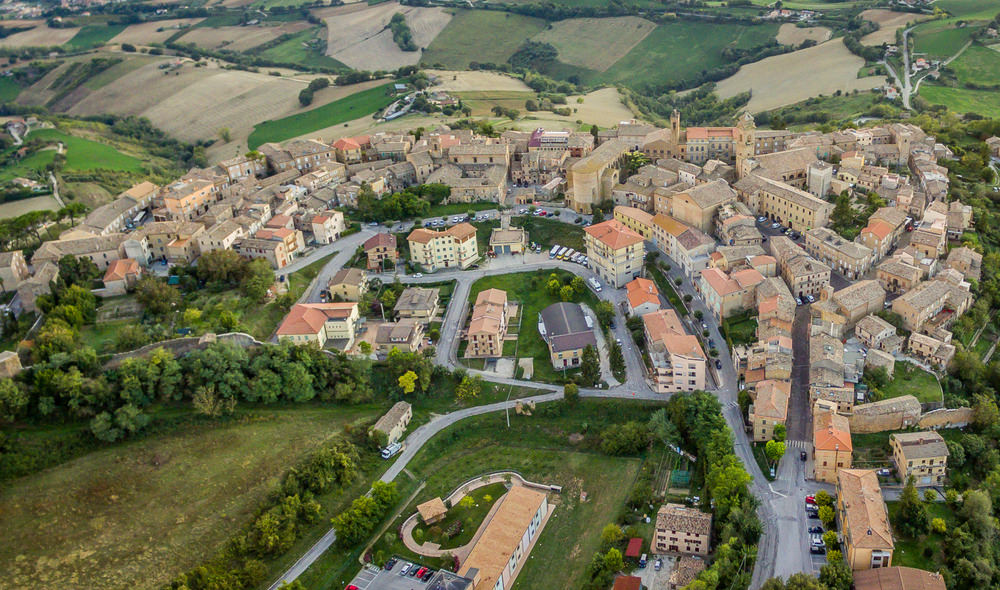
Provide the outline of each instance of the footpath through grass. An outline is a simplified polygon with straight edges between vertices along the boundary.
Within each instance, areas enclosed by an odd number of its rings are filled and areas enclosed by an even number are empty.
[[[265,142],[280,142],[321,129],[370,115],[388,106],[397,98],[388,93],[391,83],[359,92],[316,108],[273,121],[267,121],[257,124],[248,139],[249,148],[255,149]]]

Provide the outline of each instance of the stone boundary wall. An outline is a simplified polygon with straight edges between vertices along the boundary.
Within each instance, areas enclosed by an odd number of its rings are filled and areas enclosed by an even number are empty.
[[[920,428],[929,429],[947,428],[964,427],[972,421],[973,416],[973,412],[972,408],[964,407],[962,408],[943,408],[924,413],[919,419],[917,424]]]
[[[153,343],[131,351],[114,354],[105,364],[105,369],[113,369],[117,367],[128,358],[140,358],[148,356],[154,349],[163,348],[171,352],[177,358],[196,350],[201,350],[218,341],[228,342],[244,348],[251,348],[265,345],[248,334],[236,332],[216,335],[210,333],[200,337],[184,337]]]

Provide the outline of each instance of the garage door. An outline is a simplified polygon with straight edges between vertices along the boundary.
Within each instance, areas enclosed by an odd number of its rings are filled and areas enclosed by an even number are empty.
[[[510,254],[511,252],[511,247],[508,245],[504,246],[503,247],[503,253],[506,254]]]

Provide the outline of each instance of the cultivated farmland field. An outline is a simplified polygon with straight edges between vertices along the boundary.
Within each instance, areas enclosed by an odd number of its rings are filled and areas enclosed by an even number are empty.
[[[320,129],[369,115],[389,105],[396,98],[387,93],[389,85],[385,84],[343,98],[314,109],[302,112],[277,120],[271,120],[258,124],[248,138],[249,148],[254,149],[263,143],[272,142],[281,142]]]
[[[57,211],[60,207],[58,202],[51,195],[19,200],[0,204],[0,219],[13,218],[34,211]]]
[[[296,33],[307,29],[310,25],[305,22],[295,22],[272,26],[268,25],[248,26],[198,27],[192,28],[177,39],[177,43],[189,43],[209,49],[226,49],[234,51],[242,51],[270,41],[288,33]]]
[[[0,546],[0,565],[14,588],[159,588],[176,575],[202,562],[251,517],[266,495],[273,490],[281,475],[300,457],[348,423],[375,414],[373,409],[345,408],[298,408],[291,410],[273,410],[227,424],[184,427],[176,434],[153,436],[92,453],[40,473],[17,480],[0,492],[0,524],[7,533],[7,541]]]
[[[870,9],[862,12],[861,17],[881,25],[879,30],[862,37],[861,43],[868,46],[880,45],[884,43],[895,44],[895,31],[910,23],[926,19],[926,16],[912,13],[890,11],[883,9]]]
[[[925,54],[930,58],[946,59],[952,56],[962,49],[970,40],[975,28],[970,26],[958,27],[950,23],[940,23],[932,22],[920,25],[914,28],[913,32],[915,53]]]
[[[837,91],[868,90],[885,84],[884,76],[857,77],[857,72],[864,64],[863,59],[849,52],[840,38],[813,47],[786,54],[770,57],[758,62],[742,66],[736,74],[718,83],[716,90],[719,97],[728,98],[749,90],[753,94],[747,108],[756,113],[799,102],[815,96],[832,94]]]
[[[945,10],[955,17],[971,20],[992,20],[999,10],[995,0],[938,0],[934,6]]]
[[[629,16],[628,17],[568,19],[552,23],[551,27],[536,35],[533,40],[552,44],[558,51],[558,59],[567,64],[601,72],[605,71],[628,53],[656,28],[655,24],[645,19]]]
[[[125,29],[125,25],[89,25],[81,28],[75,36],[70,41],[65,44],[66,49],[77,50],[87,49],[105,44],[111,39],[120,33]]]
[[[821,43],[829,39],[832,32],[827,27],[800,27],[790,23],[783,23],[779,29],[777,36],[777,40],[780,44],[796,46],[807,40],[815,41]]]
[[[81,30],[78,28],[61,28],[55,29],[43,25],[24,31],[13,34],[0,40],[0,47],[26,47],[43,46],[48,47],[62,45],[71,40]]]
[[[489,71],[434,70],[428,69],[426,74],[437,78],[438,82],[431,89],[452,92],[493,90],[498,91],[530,91],[529,87],[520,80],[511,76]]]
[[[190,18],[186,19],[171,19],[130,25],[123,31],[110,40],[111,43],[147,44],[164,41],[182,28],[193,26],[202,21],[202,18]]]
[[[427,46],[421,58],[421,63],[428,65],[441,65],[450,69],[466,69],[471,61],[480,62],[504,63],[521,45],[524,41],[539,33],[545,28],[546,24],[543,20],[504,12],[487,10],[455,9],[453,18],[434,40]]]
[[[427,47],[449,23],[452,15],[443,8],[402,6],[397,2],[383,2],[360,10],[329,12],[324,13],[328,32],[327,55],[353,68],[365,70],[392,70],[403,66],[416,64],[421,58],[421,51],[404,52],[393,42],[392,33],[387,27],[392,16],[397,12],[405,15],[407,24],[412,32],[414,42],[418,48]]]
[[[658,84],[674,80],[690,79],[706,69],[710,69],[723,65],[722,50],[727,46],[746,48],[762,45],[774,39],[779,28],[777,24],[754,25],[750,26],[733,24],[688,22],[676,22],[659,26],[625,56],[606,71],[592,77],[593,81],[627,85]]]

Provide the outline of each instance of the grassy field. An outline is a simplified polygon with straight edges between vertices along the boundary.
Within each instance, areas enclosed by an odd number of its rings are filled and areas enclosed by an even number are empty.
[[[885,399],[898,397],[904,395],[913,395],[922,403],[942,401],[943,397],[942,389],[935,376],[905,361],[896,362],[894,377],[887,386],[881,389]]]
[[[892,557],[894,566],[912,567],[930,571],[939,571],[944,563],[942,548],[945,544],[949,535],[933,533],[922,535],[916,538],[903,537],[897,530],[894,535],[895,547]],[[944,519],[950,532],[957,522],[954,512],[945,503],[926,503],[930,518],[940,518]],[[891,519],[894,519],[899,509],[899,501],[886,502]]]
[[[500,106],[504,108],[513,109],[525,112],[525,100],[537,98],[536,93],[528,91],[513,91],[497,90],[495,91],[470,91],[453,93],[456,97],[462,100],[463,104],[471,108],[473,117],[493,117],[491,110],[494,106]]]
[[[510,416],[511,426],[507,430],[503,413],[467,419],[436,436],[417,454],[408,467],[416,479],[426,479],[426,485],[388,529],[392,530],[412,513],[418,503],[450,493],[457,485],[486,473],[499,470],[514,470],[530,480],[564,486],[562,493],[549,498],[556,507],[514,584],[514,589],[533,590],[539,588],[580,588],[585,576],[586,565],[600,546],[600,528],[615,519],[641,466],[638,459],[608,457],[595,452],[599,432],[609,424],[632,419],[645,420],[651,410],[649,405],[630,403],[586,400],[575,408],[554,416]],[[332,582],[342,582],[314,567],[301,579],[308,588],[336,587]],[[416,558],[398,543],[380,539],[374,549],[385,554],[396,553],[406,558]],[[569,436],[575,433],[582,436],[579,442],[569,443]],[[437,560],[421,559],[421,563],[437,566]],[[587,493],[587,501],[581,501],[582,492]]]
[[[367,116],[386,107],[393,101],[394,97],[387,94],[389,84],[366,90],[332,102],[317,108],[277,120],[267,121],[257,124],[247,140],[252,150],[264,143],[284,141],[323,128]]]
[[[994,0],[938,0],[933,6],[948,11],[952,16],[972,20],[991,20],[1000,10]]]
[[[957,113],[976,113],[989,118],[1000,118],[1000,93],[986,90],[974,90],[922,84],[919,95],[933,104],[944,104]]]
[[[44,170],[53,160],[56,152],[53,148],[52,150],[44,150],[35,152],[23,158],[13,165],[0,169],[0,184],[17,177],[44,178]]]
[[[124,30],[127,25],[88,25],[81,28],[73,38],[62,46],[67,49],[72,50],[88,49],[104,44]]]
[[[83,171],[99,169],[134,172],[144,171],[144,164],[141,160],[121,152],[110,145],[71,135],[56,129],[39,129],[30,133],[28,139],[39,138],[54,142],[62,142],[65,147],[66,162],[65,171]]]
[[[323,32],[323,29],[310,29],[298,33],[285,41],[260,53],[261,57],[278,62],[299,64],[303,66],[313,66],[349,69],[345,65],[331,57],[324,55],[306,44],[317,36],[317,31]]]
[[[723,333],[731,344],[736,345],[748,345],[754,343],[756,340],[757,321],[747,313],[743,313],[729,318],[726,318],[723,322]]]
[[[568,64],[596,71],[604,71],[627,54],[651,32],[657,28],[655,24],[645,19],[631,16],[627,17],[568,19],[556,22],[532,40],[551,44],[558,50],[558,60]]]
[[[154,436],[91,453],[48,470],[17,480],[0,492],[0,518],[8,539],[0,549],[0,565],[26,587],[156,587],[164,585],[175,575],[200,563],[250,517],[286,470],[296,459],[350,423],[377,415],[377,408],[302,407],[293,409],[256,412],[222,425],[189,426],[171,434]]]
[[[1000,53],[984,46],[971,46],[957,59],[949,66],[954,72],[961,83],[973,83],[979,85],[1000,85]]]
[[[764,44],[776,38],[779,25],[771,24],[750,26],[724,23],[705,23],[684,21],[660,25],[647,36],[626,55],[600,75],[595,74],[591,80],[614,84],[635,85],[640,82],[654,84],[691,78],[704,70],[722,66],[725,62],[720,52],[726,47],[748,48]],[[658,67],[669,62],[670,68]]]
[[[545,307],[560,301],[559,297],[550,295],[545,287],[551,274],[556,274],[565,285],[576,275],[560,269],[489,276],[478,280],[471,286],[469,299],[471,307],[480,291],[492,288],[505,289],[509,301],[519,303],[522,319],[517,341],[517,357],[522,358],[534,358],[534,371],[533,380],[544,382],[562,382],[563,375],[552,367],[548,347],[537,330],[538,315]],[[588,288],[575,301],[585,303],[593,310],[598,300]]]
[[[515,227],[523,227],[528,233],[528,241],[538,243],[545,251],[557,244],[585,253],[583,238],[584,233],[581,226],[570,225],[560,222],[544,218],[531,216],[533,217],[513,217],[511,225]],[[477,228],[477,237],[480,252],[486,251],[492,229],[500,227],[498,220],[484,222],[477,222],[472,224]]]
[[[20,94],[21,88],[11,77],[2,77],[0,80],[0,103],[4,103],[13,102],[17,97]]]
[[[795,117],[806,118],[812,115],[819,115],[834,121],[847,120],[866,115],[879,101],[879,95],[871,92],[860,92],[856,94],[848,94],[840,96],[829,96],[814,98],[785,107],[769,111],[772,115],[779,114],[787,120],[794,120]]]
[[[543,31],[546,25],[544,20],[499,11],[485,10],[456,9],[453,18],[422,54],[421,63],[430,65],[439,64],[451,69],[466,69],[471,61],[481,62],[504,63],[521,45],[524,41]]]
[[[929,57],[941,59],[950,57],[959,51],[970,39],[975,28],[967,26],[959,28],[947,23],[931,22],[916,26],[913,31],[914,39],[914,53],[925,53]]]

